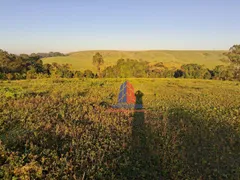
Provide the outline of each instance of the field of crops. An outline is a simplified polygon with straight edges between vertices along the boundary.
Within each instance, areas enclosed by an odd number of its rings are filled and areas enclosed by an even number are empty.
[[[135,91],[139,90],[144,94],[143,99],[144,110],[136,112],[132,111],[114,112],[110,110],[109,106],[116,104],[119,88],[125,79],[44,79],[40,80],[27,80],[6,82],[0,82],[0,179],[88,179],[190,179],[240,179],[240,82],[180,79],[127,79],[133,84]]]

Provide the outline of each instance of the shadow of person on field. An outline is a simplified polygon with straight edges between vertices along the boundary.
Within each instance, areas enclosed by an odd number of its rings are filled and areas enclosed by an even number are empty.
[[[132,150],[133,156],[131,156],[137,159],[133,159],[135,163],[136,162],[144,160],[141,158],[143,157],[147,157],[147,151],[148,151],[145,132],[145,116],[144,111],[142,107],[143,103],[142,98],[144,94],[140,91],[137,91],[135,94],[136,98],[135,111],[133,115],[132,128]],[[145,162],[139,162],[140,164],[138,165],[140,165]]]
[[[135,94],[136,100],[135,106],[135,110],[133,115],[132,126],[132,139],[131,144],[130,159],[131,165],[130,163],[128,167],[129,169],[129,175],[128,173],[127,179],[156,179],[158,176],[160,180],[159,171],[158,165],[153,163],[152,158],[153,157],[151,153],[150,146],[150,142],[148,138],[151,137],[151,130],[146,126],[145,117],[145,112],[143,106],[143,99],[144,93],[138,90]]]
[[[138,90],[135,94],[136,100],[135,107],[135,111],[133,115],[132,128],[132,141],[131,158],[133,171],[131,175],[134,176],[131,178],[137,179],[146,178],[144,177],[140,177],[138,176],[143,175],[144,169],[145,164],[148,158],[148,148],[146,140],[145,129],[145,116],[144,111],[142,107],[143,103],[142,99],[144,94],[140,91]]]

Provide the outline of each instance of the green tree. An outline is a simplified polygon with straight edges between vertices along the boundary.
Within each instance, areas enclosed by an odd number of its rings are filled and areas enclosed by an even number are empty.
[[[51,64],[44,64],[43,67],[43,73],[50,75],[51,73],[52,68],[53,68]]]
[[[234,75],[236,79],[240,80],[240,44],[238,45],[234,45],[229,49],[230,50],[226,53],[223,54],[227,56],[229,61],[233,66],[235,70],[233,71],[235,71],[234,74],[236,75]]]
[[[183,76],[183,71],[179,69],[177,69],[174,73],[174,77],[177,78],[179,78]]]
[[[83,73],[80,71],[75,71],[74,74],[74,78],[82,78],[83,77]]]
[[[240,45],[235,45],[231,47],[227,53],[224,53],[224,56],[225,54],[228,58],[230,62],[231,63],[237,66],[240,66]]]
[[[102,74],[104,78],[117,78],[118,77],[117,70],[116,66],[111,67],[110,65],[109,67],[105,68],[102,73]]]
[[[216,66],[213,70],[214,75],[214,79],[226,80],[230,80],[234,79],[234,73],[235,75],[234,68],[231,66],[217,65],[219,66]]]
[[[206,69],[203,65],[193,64],[185,64],[181,66],[181,71],[182,69],[184,78],[188,78],[201,79],[209,77],[209,73],[208,69]]]
[[[84,77],[89,78],[94,78],[94,73],[90,70],[85,70],[83,74],[84,74]]]
[[[4,51],[0,49],[0,64],[1,72],[5,73],[8,72],[8,67],[7,69],[8,65],[8,64],[10,61],[8,52]]]
[[[100,69],[101,65],[105,64],[104,63],[104,60],[102,56],[98,51],[93,57],[93,65],[97,67],[98,75],[100,78],[101,76],[101,67]]]
[[[56,63],[52,63],[52,66],[44,67],[50,70],[47,71],[50,71],[51,77],[54,78],[72,78],[74,74],[73,73],[70,69],[71,69],[71,65],[69,64],[63,64],[61,65]]]

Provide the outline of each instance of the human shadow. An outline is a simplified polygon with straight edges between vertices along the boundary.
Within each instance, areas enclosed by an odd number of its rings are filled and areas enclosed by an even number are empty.
[[[136,110],[133,115],[132,128],[132,137],[130,157],[131,162],[128,166],[129,170],[129,174],[125,175],[126,179],[164,179],[191,179],[240,179],[240,173],[239,169],[240,165],[240,134],[238,129],[236,120],[227,121],[210,117],[206,115],[202,115],[202,112],[195,110],[179,107],[172,107],[162,116],[157,117],[153,114],[152,116],[141,109]],[[140,97],[136,96],[141,102],[143,94],[139,93]]]
[[[153,154],[151,154],[149,137],[151,137],[151,130],[145,123],[145,111],[143,107],[143,99],[144,93],[138,90],[135,94],[136,100],[135,106],[135,110],[133,115],[132,126],[132,137],[131,146],[130,159],[131,163],[128,168],[130,169],[130,171],[127,177],[127,179],[162,179],[160,173],[160,169],[158,165],[154,160]]]

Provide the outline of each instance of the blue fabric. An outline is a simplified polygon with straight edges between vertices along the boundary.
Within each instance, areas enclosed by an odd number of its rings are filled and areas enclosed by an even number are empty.
[[[127,99],[126,94],[123,98],[123,102],[126,103],[127,101]]]
[[[128,94],[127,93],[128,88],[131,88],[127,86],[127,81],[125,82],[120,86],[120,90],[118,98],[118,103],[127,103]]]
[[[120,91],[118,98],[118,101],[120,104],[121,100],[121,93]]]

